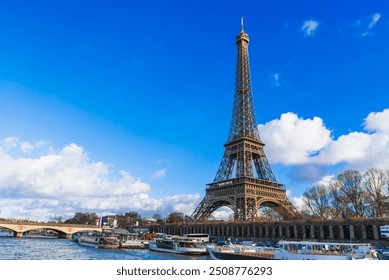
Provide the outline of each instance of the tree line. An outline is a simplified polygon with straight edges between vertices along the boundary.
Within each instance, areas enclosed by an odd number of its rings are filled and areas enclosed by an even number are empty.
[[[147,224],[147,219],[142,218],[140,214],[135,211],[130,211],[126,213],[111,215],[107,216],[106,223],[113,223],[113,220],[115,220],[115,226],[123,228],[130,226],[141,226]],[[96,213],[90,212],[82,213],[84,212],[76,212],[74,217],[65,220],[61,217],[54,217],[50,219],[50,222],[57,223],[74,224],[93,225],[97,225],[99,217]],[[152,216],[153,220],[157,223],[178,223],[190,220],[189,219],[189,216],[185,215],[181,212],[171,212],[165,219],[159,214],[155,214]]]
[[[354,170],[347,170],[338,175],[334,181],[327,186],[320,184],[314,186],[303,193],[303,200],[302,213],[306,216],[323,219],[336,218],[346,218],[350,217],[359,218],[372,218],[389,216],[389,170],[384,170],[376,168],[371,168],[364,173]]]

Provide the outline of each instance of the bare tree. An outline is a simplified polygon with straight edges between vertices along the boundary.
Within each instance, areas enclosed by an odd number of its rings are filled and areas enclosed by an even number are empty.
[[[184,214],[181,212],[173,212],[171,213],[170,213],[166,219],[166,222],[169,223],[179,223],[184,221]]]
[[[164,220],[160,214],[153,214],[153,216],[152,217],[157,221],[155,222],[160,223],[164,222]]]
[[[385,182],[386,182],[384,190],[385,200],[385,207],[384,211],[386,216],[389,216],[389,170],[388,168],[385,172]]]
[[[329,188],[323,185],[316,185],[303,193],[303,211],[312,216],[322,218],[328,218],[331,216],[330,201],[330,192]]]
[[[51,223],[63,223],[64,221],[64,219],[60,216],[55,216],[49,219],[50,224]]]
[[[336,184],[338,185],[339,196],[338,197],[343,203],[346,207],[346,216],[363,217],[365,213],[367,202],[367,197],[366,193],[363,189],[362,184],[362,176],[360,172],[356,170],[347,170],[337,176]]]
[[[258,216],[260,221],[277,221],[282,220],[282,216],[276,211],[273,208],[261,205],[258,211]]]
[[[68,219],[63,223],[77,224],[96,225],[96,224],[98,217],[96,213],[89,212],[87,213],[76,212],[73,218]]]
[[[330,202],[331,212],[333,217],[345,217],[350,215],[350,214],[347,207],[347,199],[343,193],[341,191],[341,185],[338,181],[334,181],[336,182],[331,183],[329,189]]]
[[[370,216],[375,217],[383,217],[386,211],[387,195],[385,195],[386,188],[388,183],[387,176],[384,171],[376,168],[371,168],[365,172],[363,184],[365,189],[369,195],[368,200],[370,205],[369,210]]]

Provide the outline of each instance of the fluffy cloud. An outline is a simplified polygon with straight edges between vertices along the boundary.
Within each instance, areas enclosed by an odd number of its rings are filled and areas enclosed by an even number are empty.
[[[266,145],[266,149],[271,157],[269,160],[274,163],[297,164],[309,163],[311,160],[311,155],[316,153],[328,146],[331,141],[331,133],[325,126],[321,118],[317,117],[310,119],[304,119],[300,118],[295,114],[290,112],[281,115],[280,119],[273,120],[263,125],[259,125],[260,134]]]
[[[336,139],[331,135],[331,131],[325,126],[321,118],[317,117],[310,119],[299,118],[296,114],[292,113],[282,114],[280,118],[259,126],[261,137],[266,144],[265,148],[271,162],[289,165],[293,164],[298,165],[300,164],[331,165],[342,163],[346,164],[348,168],[365,169],[372,167],[385,168],[389,167],[389,108],[381,112],[370,113],[364,121],[364,130],[367,132],[352,132],[346,135],[342,135]]]
[[[370,131],[376,131],[379,133],[388,133],[389,135],[389,109],[385,109],[384,111],[380,112],[374,112],[370,113],[364,121],[364,128]]]
[[[303,24],[301,28],[301,30],[307,38],[308,37],[313,36],[319,25],[319,23],[317,21],[313,20],[306,20]]]
[[[13,156],[18,152],[31,151],[45,143],[40,141],[29,145],[15,137],[9,137],[0,142],[0,190],[2,199],[0,205],[4,213],[9,212],[11,217],[23,217],[23,213],[32,212],[35,219],[47,220],[50,216],[60,216],[64,217],[71,216],[77,211],[84,211],[102,213],[118,213],[131,210],[140,211],[154,211],[165,215],[171,211],[179,211],[189,214],[193,211],[199,200],[199,195],[183,195],[158,199],[149,197],[150,185],[137,178],[132,177],[128,172],[115,170],[111,165],[103,162],[96,162],[90,159],[84,149],[76,144],[72,143],[57,151],[50,147],[44,155],[35,156],[22,154],[18,156]],[[159,175],[165,172],[162,170]]]

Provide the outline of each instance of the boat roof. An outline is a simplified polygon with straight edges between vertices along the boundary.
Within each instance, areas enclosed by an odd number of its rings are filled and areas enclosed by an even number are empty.
[[[372,244],[370,243],[361,243],[343,242],[338,242],[322,241],[324,242],[316,241],[285,241],[284,240],[277,242],[280,244],[278,245],[287,244],[298,244],[309,245],[307,244],[316,245],[326,245],[345,246],[372,246]]]
[[[130,233],[127,229],[119,228],[110,228],[108,229],[104,229],[104,232],[111,232],[115,234],[124,235],[137,235],[133,233]]]

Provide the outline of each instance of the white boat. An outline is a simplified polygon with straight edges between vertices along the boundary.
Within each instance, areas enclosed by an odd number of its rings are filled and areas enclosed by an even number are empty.
[[[142,238],[137,234],[130,234],[130,235],[122,237],[122,238],[120,241],[120,247],[126,249],[147,249],[149,246],[149,240],[144,239]]]
[[[87,233],[79,236],[78,240],[79,244],[84,246],[91,247],[96,247],[99,245],[100,235],[91,233]]]
[[[240,245],[233,244],[225,245],[221,245],[223,246],[213,244],[207,246],[208,251],[211,258],[215,260],[271,260],[275,259],[275,248],[269,247],[260,247]]]
[[[279,249],[275,250],[275,259],[282,260],[378,260],[377,255],[373,247],[370,243],[345,243],[327,242],[305,241],[281,241],[278,243]]]
[[[153,251],[166,252],[170,253],[185,254],[207,254],[208,252],[204,242],[199,239],[195,239],[186,237],[174,236],[166,236],[164,237],[156,238],[149,240],[149,249]]]
[[[184,237],[191,238],[199,239],[205,243],[209,243],[210,242],[210,238],[209,234],[203,233],[192,233],[190,234],[184,234]]]
[[[12,231],[10,230],[6,230],[0,229],[0,237],[13,237],[14,235]]]
[[[103,229],[102,235],[102,239],[106,241],[105,243],[107,243],[111,242],[111,245],[116,244],[118,245],[118,248],[131,249],[147,249],[149,241],[143,238],[143,237],[136,233],[130,233],[127,229],[119,228],[109,228],[107,229]]]
[[[98,231],[84,231],[79,233],[73,237],[73,240],[77,242],[81,245],[89,247],[93,247],[97,248],[102,243],[101,239],[102,237],[102,233]]]

